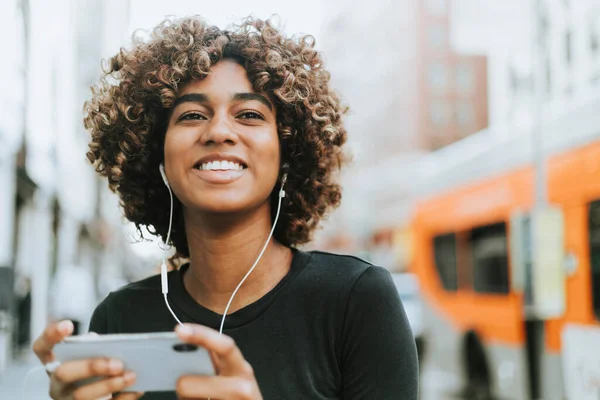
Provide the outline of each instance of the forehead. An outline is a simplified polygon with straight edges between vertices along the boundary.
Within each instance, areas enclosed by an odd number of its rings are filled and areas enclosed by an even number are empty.
[[[221,60],[212,67],[210,72],[203,80],[195,79],[186,83],[180,90],[179,95],[191,93],[196,93],[229,94],[245,92],[253,92],[253,88],[246,71],[241,65],[231,60]]]

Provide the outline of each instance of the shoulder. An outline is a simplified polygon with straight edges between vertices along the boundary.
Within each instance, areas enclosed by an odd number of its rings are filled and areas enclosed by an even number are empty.
[[[330,293],[337,295],[344,293],[348,295],[352,295],[381,290],[388,291],[392,288],[395,292],[395,286],[391,274],[387,269],[374,265],[367,261],[352,255],[336,254],[320,251],[311,251],[306,253],[310,256],[304,275],[304,279],[310,287],[326,289]]]
[[[320,251],[311,251],[307,253],[311,255],[309,264],[311,272],[317,273],[325,277],[334,278],[337,280],[344,280],[355,284],[365,276],[371,277],[371,281],[375,282],[380,281],[392,282],[391,275],[389,271],[384,268],[375,265],[361,258],[352,255],[340,254],[336,254]]]
[[[143,298],[145,294],[150,295],[155,295],[156,293],[161,291],[161,284],[160,275],[154,275],[147,278],[134,282],[128,284],[118,289],[111,292],[100,305],[101,306],[109,307],[118,306],[125,302],[129,302],[134,299],[139,299]]]
[[[122,321],[131,311],[135,312],[151,306],[156,301],[161,301],[161,286],[160,275],[156,275],[131,283],[109,293],[97,306],[92,316],[90,326],[90,330],[99,333],[109,333],[118,332]]]
[[[314,267],[322,269],[322,272],[334,275],[342,273],[347,276],[355,276],[361,274],[374,265],[367,261],[353,255],[341,254],[337,254],[315,250],[307,252],[310,256],[310,264]]]

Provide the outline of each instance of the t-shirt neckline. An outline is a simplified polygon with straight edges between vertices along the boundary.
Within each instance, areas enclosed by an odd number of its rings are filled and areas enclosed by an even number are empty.
[[[293,254],[292,262],[290,269],[284,277],[278,282],[276,286],[258,300],[226,316],[224,330],[235,329],[243,326],[253,321],[266,311],[271,303],[276,299],[281,290],[293,280],[298,275],[308,262],[310,258],[310,254],[291,247]],[[183,314],[187,317],[184,322],[198,323],[218,330],[223,316],[199,304],[190,294],[186,289],[182,279],[190,264],[185,264],[176,271],[169,273],[169,292],[168,297],[177,310],[174,312]]]

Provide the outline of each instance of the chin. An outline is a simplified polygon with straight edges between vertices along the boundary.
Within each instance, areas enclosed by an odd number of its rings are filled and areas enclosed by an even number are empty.
[[[243,196],[226,196],[221,195],[217,196],[205,196],[192,204],[192,208],[203,213],[222,214],[222,215],[231,214],[237,214],[249,212],[249,211],[258,209],[263,204],[268,205],[268,202],[260,201]]]

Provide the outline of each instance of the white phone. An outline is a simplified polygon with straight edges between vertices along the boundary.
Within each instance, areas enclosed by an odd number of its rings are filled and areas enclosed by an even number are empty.
[[[64,362],[82,359],[101,357],[107,357],[120,360],[124,363],[125,369],[133,371],[136,375],[136,383],[125,391],[139,392],[160,391],[175,391],[177,379],[185,375],[214,375],[214,369],[208,351],[200,347],[182,342],[174,332],[163,333],[124,334],[88,335],[67,337],[53,348],[58,362]]]

